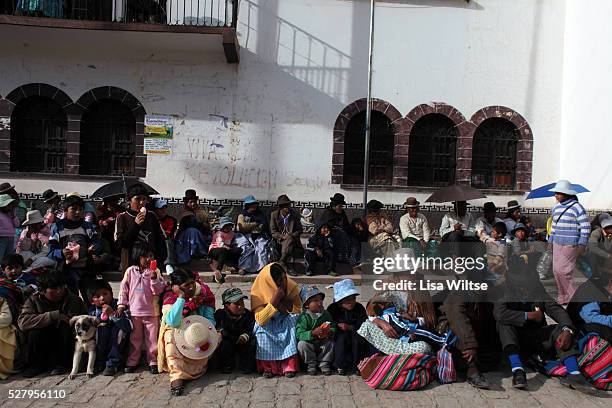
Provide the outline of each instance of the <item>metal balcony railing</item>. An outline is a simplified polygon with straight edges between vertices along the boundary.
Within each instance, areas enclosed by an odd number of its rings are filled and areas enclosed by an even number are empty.
[[[53,18],[70,20],[157,24],[203,27],[236,27],[239,0],[0,0],[0,14],[20,16]]]

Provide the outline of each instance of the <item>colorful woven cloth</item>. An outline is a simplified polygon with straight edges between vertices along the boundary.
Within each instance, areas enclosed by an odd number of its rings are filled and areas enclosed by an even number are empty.
[[[365,359],[361,362],[358,367],[361,374],[367,385],[374,389],[380,389],[398,391],[406,391],[419,389],[424,387],[432,381],[435,377],[436,360],[434,356],[426,354],[394,355],[383,356],[378,354]]]
[[[579,347],[582,353],[578,360],[581,372],[592,383],[595,388],[608,391],[612,391],[612,346],[605,340],[594,334],[589,334],[579,341]],[[548,375],[555,376],[564,376],[568,374],[566,368],[560,361],[556,360],[547,362],[544,366],[544,370]]]

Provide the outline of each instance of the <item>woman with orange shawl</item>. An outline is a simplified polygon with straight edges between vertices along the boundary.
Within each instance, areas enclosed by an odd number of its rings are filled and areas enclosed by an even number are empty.
[[[299,296],[299,288],[293,280],[287,277],[286,270],[278,263],[271,263],[264,267],[255,280],[251,290],[251,308],[255,315],[256,324],[253,330],[257,340],[256,361],[258,371],[262,373],[265,378],[271,378],[275,375],[284,375],[292,378],[299,369],[299,358],[297,352],[297,341],[295,332],[296,322],[302,307]]]

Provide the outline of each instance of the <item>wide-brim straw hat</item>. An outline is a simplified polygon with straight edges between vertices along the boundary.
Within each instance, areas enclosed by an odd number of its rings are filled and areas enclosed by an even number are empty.
[[[184,356],[190,359],[198,360],[210,357],[217,348],[219,341],[219,334],[209,320],[199,315],[191,315],[183,318],[181,325],[178,329],[175,329],[174,336],[178,351]]]
[[[23,226],[31,225],[41,223],[45,222],[44,221],[44,219],[41,214],[39,210],[31,210],[26,213],[26,218],[22,225]]]
[[[560,193],[568,195],[576,195],[579,193],[578,192],[574,190],[571,184],[568,180],[559,180],[555,185],[555,186],[548,191],[555,193]]]

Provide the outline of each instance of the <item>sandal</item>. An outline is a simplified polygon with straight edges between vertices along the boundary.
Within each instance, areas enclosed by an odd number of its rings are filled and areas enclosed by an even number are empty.
[[[215,271],[214,276],[214,281],[218,284],[223,284],[225,281],[225,276],[219,271]]]
[[[171,388],[170,392],[171,396],[180,396],[183,394],[184,388],[183,386],[179,386],[177,387],[171,387]]]

